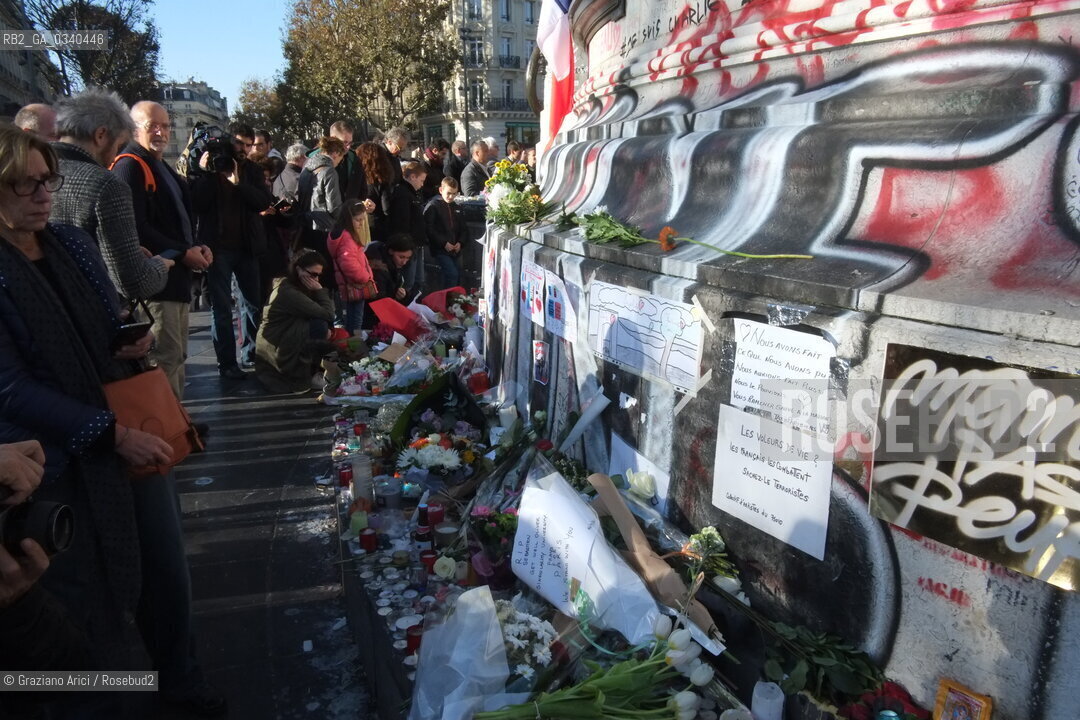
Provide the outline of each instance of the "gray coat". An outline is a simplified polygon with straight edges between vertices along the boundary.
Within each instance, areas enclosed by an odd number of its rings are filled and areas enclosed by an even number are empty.
[[[460,184],[462,195],[466,197],[472,197],[479,196],[484,189],[484,183],[490,178],[491,174],[485,166],[472,159],[462,172]]]
[[[147,299],[163,290],[168,277],[168,270],[159,258],[149,258],[141,251],[130,188],[114,174],[102,166],[84,148],[58,141],[53,146],[59,157],[59,173],[64,176],[63,186],[54,194],[50,218],[53,223],[74,225],[84,230],[96,240],[106,264],[110,277],[120,294],[127,298]]]
[[[311,209],[313,213],[321,211],[327,213],[331,219],[335,218],[342,203],[338,175],[334,168],[332,158],[324,153],[318,153],[307,161],[304,170],[312,172],[315,177],[311,201]]]

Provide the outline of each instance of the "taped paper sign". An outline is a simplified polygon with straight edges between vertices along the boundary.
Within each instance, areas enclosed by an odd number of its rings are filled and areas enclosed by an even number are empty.
[[[505,328],[516,324],[512,322],[513,316],[515,295],[512,272],[508,258],[504,258],[504,262],[501,263],[499,292],[498,295],[498,305],[499,317]],[[508,247],[507,252],[508,257],[510,253]]]
[[[721,405],[714,471],[712,503],[718,508],[818,559],[823,559],[828,522],[832,471],[832,455],[817,439],[795,428],[777,423],[726,405]]]
[[[544,291],[546,276],[546,271],[538,265],[532,262],[523,260],[521,265],[520,308],[522,316],[528,318],[541,327],[545,326],[544,309]]]
[[[821,336],[743,319],[735,319],[736,354],[731,387],[731,404],[741,408],[764,411],[780,422],[823,436],[831,436],[829,417],[828,388],[830,361],[836,353],[833,345]]]
[[[498,243],[492,238],[487,243],[484,250],[484,260],[482,282],[487,296],[490,297],[495,293],[497,258]],[[481,314],[485,317],[490,317],[484,313],[482,308]]]
[[[578,330],[576,307],[576,299],[580,296],[580,292],[575,293],[576,297],[572,300],[562,279],[555,272],[547,271],[546,275],[545,308],[545,327],[559,337],[573,341],[577,340]]]
[[[638,375],[667,382],[680,391],[690,393],[696,388],[701,360],[704,338],[701,311],[693,305],[667,299],[638,290],[595,281],[590,286],[589,297],[588,342],[591,350],[605,360],[619,365]]]

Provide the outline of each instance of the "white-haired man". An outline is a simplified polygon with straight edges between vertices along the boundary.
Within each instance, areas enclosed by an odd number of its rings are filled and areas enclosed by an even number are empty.
[[[128,299],[147,299],[164,289],[170,269],[179,255],[178,251],[167,251],[152,257],[141,249],[129,187],[107,169],[119,151],[131,138],[134,125],[127,107],[115,93],[96,88],[89,88],[81,93],[60,99],[56,105],[57,131],[61,139],[52,145],[59,158],[59,173],[65,177],[63,186],[54,195],[50,218],[51,222],[78,226],[96,239],[112,280],[120,294]]]

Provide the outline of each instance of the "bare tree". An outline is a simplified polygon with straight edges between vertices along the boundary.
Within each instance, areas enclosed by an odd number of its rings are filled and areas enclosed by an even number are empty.
[[[60,31],[103,30],[109,35],[109,50],[89,49],[59,45],[49,50],[59,71],[54,78],[56,92],[69,95],[87,86],[96,85],[113,89],[128,103],[149,97],[156,87],[158,79],[157,67],[160,48],[157,29],[146,14],[153,0],[25,0],[25,10],[32,23],[40,30]]]

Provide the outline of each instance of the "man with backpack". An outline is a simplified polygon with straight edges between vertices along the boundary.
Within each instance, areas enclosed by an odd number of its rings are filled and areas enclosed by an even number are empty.
[[[148,304],[154,324],[155,347],[150,356],[164,371],[177,398],[183,399],[189,328],[188,318],[191,296],[191,272],[207,270],[214,258],[208,246],[195,244],[190,199],[186,182],[162,160],[172,128],[166,109],[155,102],[141,101],[133,106],[131,113],[135,126],[133,141],[124,147],[113,166],[113,172],[130,187],[136,226],[141,244],[153,254],[174,257],[176,262],[170,269],[164,290],[153,296]]]

